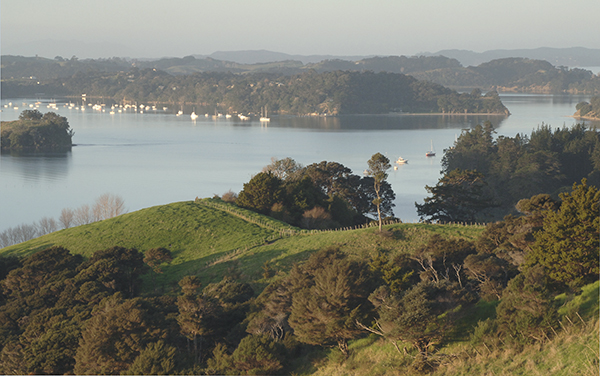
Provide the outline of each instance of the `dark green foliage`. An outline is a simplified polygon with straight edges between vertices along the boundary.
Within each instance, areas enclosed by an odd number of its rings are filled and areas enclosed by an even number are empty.
[[[425,188],[432,196],[425,198],[423,204],[419,204],[415,203],[419,216],[424,219],[442,222],[474,222],[482,218],[482,212],[495,206],[491,191],[484,179],[483,175],[473,170],[465,170],[455,169],[444,175],[434,187],[426,186]]]
[[[239,194],[236,203],[238,206],[250,209],[263,214],[268,214],[273,206],[275,204],[283,200],[283,196],[282,181],[271,173],[265,173],[261,172],[254,176],[249,182],[244,184],[244,188]]]
[[[546,268],[548,275],[552,281],[576,287],[597,280],[600,272],[599,264],[600,252],[599,238],[600,234],[600,218],[599,214],[600,192],[595,186],[588,186],[585,178],[580,185],[574,184],[571,192],[560,194],[562,201],[558,211],[549,211],[543,222],[543,229],[535,234],[535,243],[527,259],[527,266],[540,265]]]
[[[388,288],[383,286],[374,291],[369,298],[377,311],[376,329],[372,330],[395,343],[400,340],[410,342],[420,353],[427,354],[433,347],[441,342],[453,323],[456,313],[460,307],[465,302],[457,285],[444,280],[439,283],[423,281],[401,294],[392,294]]]
[[[3,256],[1,257],[0,258],[0,280],[1,280],[5,279],[9,272],[14,269],[22,266],[21,261],[18,257],[14,256]]]
[[[249,310],[251,301],[254,296],[254,291],[248,283],[239,282],[225,276],[221,282],[207,285],[202,291],[204,299],[211,299],[219,304],[218,312],[213,319],[211,319],[214,330],[213,334],[219,337],[226,337],[230,333],[245,319],[246,315]]]
[[[60,247],[53,247],[32,255],[23,261],[22,267],[14,269],[10,272],[3,281],[3,286],[4,294],[8,296],[12,299],[23,299],[27,301],[27,305],[31,307],[52,307],[59,298],[61,293],[63,292],[65,280],[73,277],[76,273],[76,269],[82,261],[81,255],[71,255],[67,249]]]
[[[328,249],[315,253],[301,268],[301,273],[305,274],[304,278],[295,278],[296,290],[292,297],[291,313],[289,319],[289,323],[298,339],[303,342],[316,345],[337,345],[344,355],[348,353],[347,341],[358,336],[361,332],[360,328],[356,325],[356,321],[364,321],[369,318],[370,308],[366,300],[372,288],[371,280],[366,265],[350,260],[337,249]]]
[[[500,206],[492,210],[488,207],[472,208],[481,215],[486,214],[498,218],[512,212],[515,204],[521,199],[540,194],[549,194],[555,197],[559,191],[587,177],[591,184],[600,184],[600,132],[594,128],[589,129],[584,125],[578,124],[570,128],[565,127],[553,130],[548,126],[542,125],[528,137],[517,134],[514,138],[500,136],[494,141],[493,136],[494,131],[491,125],[486,123],[462,134],[452,148],[446,150],[442,163],[444,176],[435,188],[456,169],[477,171],[481,175],[480,179],[490,192],[490,200]],[[425,205],[417,205],[419,214],[425,217],[444,212],[446,200],[437,201],[428,198]],[[478,196],[467,192],[465,197],[455,200],[459,203],[463,201],[467,204],[471,201],[477,202]],[[433,205],[426,205],[431,201]]]
[[[145,272],[145,266],[143,260],[143,254],[133,248],[129,249],[117,246],[108,249],[95,252],[90,259],[86,261],[82,271],[78,274],[77,279],[83,279],[101,284],[105,288],[112,292],[119,291],[125,293],[128,297],[132,297],[136,296],[140,289],[141,285],[140,275]]]
[[[489,172],[491,161],[495,147],[493,137],[495,132],[490,122],[485,122],[484,125],[477,125],[471,130],[462,133],[452,148],[445,150],[444,156],[442,160],[443,173],[448,174],[454,169],[469,170],[475,170],[479,173],[485,175]]]
[[[149,344],[165,338],[166,334],[164,322],[164,318],[153,313],[149,304],[140,298],[125,300],[119,292],[101,302],[94,312],[92,318],[86,323],[75,358],[76,362],[74,372],[78,374],[115,374],[126,370]]]
[[[25,150],[29,151],[54,150],[69,150],[72,145],[72,137],[74,133],[71,129],[66,118],[51,112],[42,115],[38,110],[26,110],[19,116],[19,120],[8,122],[2,122],[1,137],[1,150]]]
[[[407,289],[418,282],[418,276],[415,271],[418,267],[418,263],[406,254],[401,254],[396,256],[391,260],[385,252],[378,252],[369,263],[370,270],[376,278],[380,278],[393,294],[396,294]]]
[[[138,356],[127,370],[120,373],[126,375],[166,375],[173,374],[177,367],[176,357],[177,349],[174,347],[166,344],[162,341],[152,343],[148,344],[146,348],[140,352]]]
[[[517,276],[510,281],[503,293],[499,304],[496,310],[499,330],[503,333],[521,341],[530,342],[534,340],[544,341],[544,332],[557,323],[557,313],[547,286],[547,279],[542,266],[536,266]]]
[[[199,290],[201,285],[197,277],[193,276],[186,276],[179,283],[184,294],[177,298],[177,304],[179,311],[177,319],[182,334],[194,342],[193,355],[194,363],[201,361],[203,354],[203,344],[204,336],[212,336],[217,329],[218,318],[221,312],[221,308],[217,300],[208,296],[203,296]]]
[[[282,352],[281,346],[279,345],[268,336],[264,335],[251,335],[242,339],[240,343],[232,355],[233,363],[236,369],[242,374],[255,375],[274,374],[282,368],[281,360]]]
[[[367,215],[377,217],[393,216],[393,211],[395,196],[390,184],[384,180],[376,183],[373,177],[361,177],[354,175],[350,169],[338,163],[325,161],[304,167],[299,166],[293,159],[287,158],[283,160],[275,160],[245,184],[236,201],[237,205],[265,214],[299,227],[313,229],[331,228],[363,224],[367,219]]]

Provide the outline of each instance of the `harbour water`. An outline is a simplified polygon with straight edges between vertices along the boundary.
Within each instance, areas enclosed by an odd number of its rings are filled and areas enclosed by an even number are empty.
[[[513,136],[517,133],[528,134],[542,123],[555,127],[571,126],[578,121],[570,117],[579,101],[590,100],[588,96],[514,94],[502,94],[501,98],[512,114],[508,117],[488,116],[450,116],[428,115],[318,117],[271,117],[270,123],[262,123],[257,119],[243,121],[236,117],[205,117],[203,113],[193,122],[188,111],[183,116],[175,116],[172,110],[127,111],[110,113],[110,107],[96,111],[86,105],[86,111],[65,106],[66,101],[56,101],[56,107],[48,107],[48,101],[39,100],[40,112],[53,111],[66,117],[75,132],[72,151],[63,153],[23,154],[5,153],[0,156],[0,231],[23,223],[31,224],[45,217],[57,218],[63,208],[76,208],[85,204],[91,205],[98,196],[109,193],[121,196],[128,210],[133,211],[152,206],[222,194],[230,190],[238,193],[247,181],[274,158],[290,157],[305,165],[325,160],[339,162],[360,175],[367,166],[367,161],[375,152],[381,152],[394,162],[400,156],[410,161],[391,171],[388,179],[397,195],[395,215],[406,221],[418,221],[415,204],[427,196],[425,185],[435,185],[440,177],[441,161],[444,149],[450,147],[462,131],[489,120],[494,124],[498,135]],[[24,109],[31,109],[36,100],[11,99],[2,101],[2,121],[15,120]],[[432,143],[437,153],[436,157],[425,157]]]

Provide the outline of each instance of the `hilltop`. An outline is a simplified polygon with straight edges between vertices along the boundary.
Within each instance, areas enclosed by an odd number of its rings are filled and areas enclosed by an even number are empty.
[[[254,283],[261,282],[262,265],[270,262],[275,269],[288,270],[294,262],[305,260],[313,251],[335,245],[362,257],[382,247],[392,247],[398,252],[413,251],[427,241],[433,234],[437,234],[474,240],[482,230],[483,226],[447,226],[420,224],[396,224],[387,226],[393,237],[383,238],[375,233],[374,228],[369,228],[341,231],[303,231],[271,218],[214,199],[180,202],[148,208],[98,222],[62,230],[0,250],[2,256],[27,256],[53,246],[62,246],[74,253],[89,257],[96,251],[116,246],[135,248],[143,252],[152,248],[163,247],[171,251],[174,261],[164,268],[164,273],[158,280],[173,286],[185,275],[200,273],[205,282],[219,281],[230,266],[237,264],[248,282]]]

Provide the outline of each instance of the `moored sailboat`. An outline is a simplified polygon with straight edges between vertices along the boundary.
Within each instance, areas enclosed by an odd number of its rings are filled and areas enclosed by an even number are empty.
[[[426,157],[431,157],[436,155],[435,151],[433,147],[433,143],[431,139],[431,145],[430,150],[425,153]]]

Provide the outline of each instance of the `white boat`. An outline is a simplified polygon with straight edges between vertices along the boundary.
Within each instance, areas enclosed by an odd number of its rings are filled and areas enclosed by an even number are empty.
[[[270,118],[268,118],[267,111],[267,106],[265,106],[264,109],[264,115],[261,116],[259,120],[261,121],[259,122],[270,122]],[[263,112],[262,110],[261,112]]]
[[[433,143],[431,139],[431,145],[430,150],[425,153],[426,157],[431,157],[436,155],[435,151],[433,147]]]
[[[198,115],[194,112],[192,112],[191,115],[190,114],[192,120],[196,120],[198,117]]]
[[[395,163],[397,164],[404,165],[402,164],[407,164],[408,162],[409,161],[401,157],[399,157],[396,161]]]

